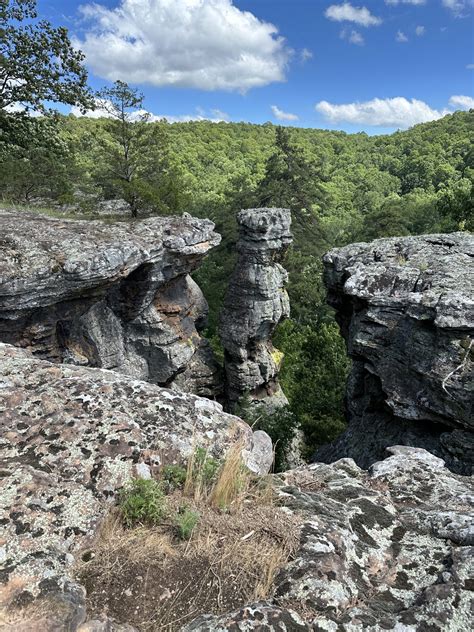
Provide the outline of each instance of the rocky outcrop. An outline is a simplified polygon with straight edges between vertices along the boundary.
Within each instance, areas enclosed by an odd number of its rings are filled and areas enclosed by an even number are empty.
[[[265,630],[269,632],[302,631],[379,632],[383,630],[409,631],[426,630],[461,632],[471,628],[474,599],[474,531],[472,525],[474,487],[472,479],[455,475],[445,468],[443,462],[424,450],[401,446],[389,449],[390,457],[373,465],[369,472],[363,471],[350,459],[343,459],[331,465],[316,464],[288,472],[282,476],[280,498],[288,511],[302,513],[304,517],[299,550],[277,578],[273,599],[249,605],[236,612],[221,616],[204,615],[186,627],[185,632],[207,632]]]
[[[292,239],[290,231],[291,215],[288,209],[245,209],[237,215],[241,235],[237,244],[238,260],[229,284],[220,321],[220,334],[225,353],[225,363],[227,398],[231,409],[244,394],[252,399],[270,406],[288,403],[276,379],[283,355],[271,345],[271,338],[277,324],[289,314],[289,299],[284,287],[287,281],[287,273],[280,263]]]
[[[258,473],[268,472],[272,462],[272,448],[270,438],[263,432],[254,432],[240,419],[224,413],[219,403],[176,392],[105,370],[51,363],[32,357],[27,351],[0,343],[0,630],[73,631],[85,620],[85,590],[73,581],[72,568],[78,553],[90,544],[99,524],[113,502],[117,490],[133,476],[151,478],[163,464],[183,463],[198,446],[206,447],[214,457],[219,458],[237,441],[244,441],[243,459],[249,468]],[[27,628],[28,617],[34,617]]]
[[[222,383],[218,369],[198,332],[205,323],[207,305],[199,288],[189,275],[199,264],[208,251],[221,240],[210,221],[194,219],[187,215],[180,218],[155,218],[129,223],[110,223],[56,219],[32,213],[0,211],[0,341],[29,349],[38,357],[59,362],[112,369],[137,378],[168,386],[191,364],[206,365],[195,383],[189,373],[180,386],[198,394],[216,396]]]
[[[348,455],[364,468],[381,458],[387,445],[400,444],[423,447],[442,458],[453,471],[470,474],[474,464],[474,236],[466,233],[383,239],[367,244],[356,244],[331,251],[324,257],[325,273],[329,302],[335,309],[352,363],[347,392],[348,430],[336,443],[317,451],[315,459],[329,462]]]

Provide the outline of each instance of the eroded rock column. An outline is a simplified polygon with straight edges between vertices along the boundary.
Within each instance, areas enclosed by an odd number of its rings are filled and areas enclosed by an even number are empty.
[[[290,231],[291,215],[289,209],[264,208],[243,210],[236,216],[241,231],[237,246],[238,260],[229,284],[220,323],[220,334],[225,353],[226,392],[229,409],[233,408],[242,396],[249,396],[251,400],[260,402],[271,407],[285,405],[287,401],[278,382],[278,374],[283,354],[272,346],[271,338],[278,323],[289,315],[289,301],[285,286],[289,275],[280,263],[292,239]]]

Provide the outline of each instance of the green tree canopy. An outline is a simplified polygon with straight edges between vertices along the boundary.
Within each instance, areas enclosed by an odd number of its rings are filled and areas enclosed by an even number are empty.
[[[82,53],[74,49],[69,39],[67,29],[63,27],[53,27],[47,20],[39,20],[36,8],[36,0],[0,0],[0,110],[18,104],[27,108],[44,111],[44,101],[58,102],[85,107],[92,107],[91,95],[87,87],[87,73],[83,64],[84,57]]]

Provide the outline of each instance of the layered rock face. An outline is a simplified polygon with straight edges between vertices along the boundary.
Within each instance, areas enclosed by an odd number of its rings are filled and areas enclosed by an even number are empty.
[[[190,370],[179,386],[201,395],[214,396],[218,393],[221,381],[218,369],[198,331],[205,322],[207,305],[201,291],[189,275],[199,264],[208,251],[221,240],[210,221],[190,218],[155,218],[133,223],[61,220],[30,213],[0,211],[0,341],[29,349],[38,357],[59,362],[112,369],[137,378],[168,386],[190,366],[201,367],[200,371]]]
[[[389,449],[390,457],[373,465],[369,472],[361,470],[352,459],[343,459],[330,465],[316,464],[287,472],[282,477],[279,495],[288,511],[301,513],[304,517],[299,550],[277,578],[273,597],[267,601],[250,604],[238,611],[221,616],[204,615],[186,627],[185,632],[257,631],[280,632],[290,631],[371,632],[390,630],[413,632],[423,630],[462,632],[471,628],[474,605],[474,533],[472,522],[474,487],[472,479],[452,474],[439,459],[422,449],[400,446]]]
[[[164,464],[183,463],[199,445],[205,448],[218,459],[238,440],[244,442],[243,459],[254,472],[266,473],[272,464],[272,444],[264,432],[253,432],[242,420],[222,412],[221,404],[187,394],[176,392],[105,370],[51,363],[33,357],[25,350],[0,343],[0,630],[47,632],[53,630],[74,632],[86,617],[84,588],[74,583],[72,567],[79,551],[90,545],[99,524],[114,500],[116,491],[133,476],[149,478]]]
[[[471,474],[474,464],[474,236],[464,233],[455,234],[383,239],[367,244],[356,244],[329,252],[324,258],[325,274],[329,301],[335,308],[353,365],[347,388],[348,431],[334,444],[319,450],[314,459],[328,462],[349,455],[364,468],[382,457],[386,446],[398,443],[425,448],[444,459],[449,467],[460,473]]]
[[[284,318],[289,316],[289,299],[284,287],[289,276],[280,263],[292,239],[290,231],[291,215],[288,209],[263,208],[243,210],[237,216],[240,232],[237,248],[238,260],[229,284],[220,321],[220,334],[225,353],[225,363],[227,398],[231,409],[244,394],[252,399],[270,406],[285,404],[286,400],[277,380],[282,354],[272,346],[271,338],[277,324]]]

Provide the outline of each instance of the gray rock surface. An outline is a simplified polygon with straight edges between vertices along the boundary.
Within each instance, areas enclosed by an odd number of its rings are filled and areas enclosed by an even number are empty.
[[[71,568],[79,552],[89,545],[117,490],[133,476],[150,477],[164,464],[181,463],[199,446],[206,447],[211,455],[218,458],[240,438],[244,442],[243,459],[254,472],[265,473],[271,468],[273,454],[270,438],[262,432],[254,433],[242,420],[223,412],[220,404],[188,394],[176,392],[111,371],[52,363],[32,357],[27,351],[0,342],[0,630],[48,630],[75,631],[85,620],[85,596],[83,588],[73,581]],[[11,621],[11,626],[2,628],[2,620]],[[28,617],[35,622],[27,628]]]
[[[474,610],[474,528],[472,519],[474,507],[474,486],[472,478],[455,475],[444,466],[443,461],[424,450],[402,446],[389,449],[391,456],[373,466],[369,472],[362,470],[350,459],[343,459],[330,465],[315,464],[287,472],[281,478],[280,499],[288,511],[301,513],[304,517],[299,550],[277,578],[273,598],[263,603],[251,604],[236,612],[221,616],[202,616],[185,628],[185,632],[258,631],[276,632],[304,630],[345,632],[393,630],[399,632],[435,631],[464,632],[470,629]]]
[[[400,444],[423,447],[444,459],[449,467],[461,473],[471,474],[474,462],[474,235],[465,233],[382,239],[369,243],[355,244],[329,252],[324,258],[325,274],[329,301],[335,308],[353,365],[347,388],[348,431],[332,445],[318,451],[314,459],[328,462],[347,455],[353,458],[364,468],[381,458],[387,445]]]
[[[201,370],[196,384],[189,374],[181,386],[192,392],[209,396],[218,395],[221,386],[218,368],[198,331],[205,321],[207,306],[201,291],[189,275],[199,264],[208,251],[221,241],[210,221],[194,219],[187,215],[180,218],[154,218],[141,221],[110,223],[57,219],[26,212],[0,211],[0,341],[29,349],[37,356],[49,360],[115,370],[140,379],[167,386],[192,363],[201,365],[208,360],[207,371]]]
[[[282,354],[272,346],[271,338],[277,324],[284,318],[289,316],[289,298],[284,288],[288,275],[280,263],[292,239],[290,231],[291,215],[289,209],[264,208],[243,210],[237,215],[240,231],[240,236],[237,244],[238,260],[230,281],[220,319],[220,332],[222,344],[225,350],[225,363],[227,398],[231,407],[245,394],[252,399],[273,407],[288,403],[277,380]]]

